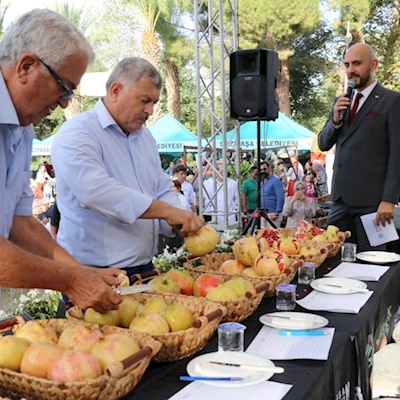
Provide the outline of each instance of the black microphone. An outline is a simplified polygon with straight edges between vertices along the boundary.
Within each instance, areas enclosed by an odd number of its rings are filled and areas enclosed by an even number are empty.
[[[350,100],[352,97],[353,91],[356,85],[356,83],[354,80],[350,79],[351,80],[348,80],[346,92],[347,92],[346,98],[347,96]],[[347,111],[347,109],[342,109],[344,110],[340,110],[340,122],[343,122],[344,119]]]

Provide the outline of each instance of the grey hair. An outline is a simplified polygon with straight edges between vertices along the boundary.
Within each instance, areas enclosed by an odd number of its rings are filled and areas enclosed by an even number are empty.
[[[136,57],[131,57],[121,60],[117,65],[110,75],[107,81],[106,86],[107,92],[111,85],[111,84],[122,79],[126,79],[132,83],[136,83],[145,75],[149,76],[152,80],[154,85],[157,89],[161,89],[162,84],[162,80],[161,76],[159,72],[151,63],[146,60],[142,58]]]
[[[11,26],[6,31],[0,45],[0,65],[6,67],[15,65],[23,54],[28,53],[33,53],[42,59],[53,68],[60,67],[68,57],[81,53],[86,54],[89,64],[93,61],[95,56],[92,47],[82,33],[75,28],[69,19],[62,15],[48,9],[35,9],[24,14]]]

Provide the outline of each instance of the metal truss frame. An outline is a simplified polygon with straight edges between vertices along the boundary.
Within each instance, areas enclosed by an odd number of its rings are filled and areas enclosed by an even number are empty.
[[[230,214],[228,210],[229,195],[227,186],[228,170],[235,173],[238,183],[240,176],[240,142],[238,123],[235,123],[236,143],[235,149],[228,148],[226,136],[226,120],[230,114],[229,89],[229,56],[232,52],[237,50],[238,43],[237,34],[237,0],[206,0],[194,2],[196,46],[195,54],[196,62],[197,127],[198,143],[198,152],[199,206],[200,215],[219,216],[219,222],[210,222],[219,231],[241,227],[241,203],[240,198],[241,194],[240,185],[238,185],[238,206],[234,213],[237,222],[233,223],[228,221]],[[205,193],[208,200],[202,201],[205,190],[202,184],[207,174],[211,175],[214,185],[212,193]],[[217,195],[223,195],[223,210],[218,209]],[[223,159],[223,170],[221,174],[218,172],[217,163],[219,159]],[[213,213],[203,213],[209,204],[213,205]],[[222,143],[217,143],[216,138],[217,134],[222,136]],[[222,185],[217,185],[217,178],[222,175]],[[211,126],[211,132],[205,132],[206,126]],[[206,12],[207,19],[203,18]]]

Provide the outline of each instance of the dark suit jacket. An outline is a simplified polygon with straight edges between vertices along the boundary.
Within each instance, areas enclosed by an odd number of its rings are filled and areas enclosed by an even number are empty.
[[[336,144],[331,196],[332,201],[342,199],[345,204],[355,207],[373,206],[377,207],[382,200],[394,203],[398,203],[400,188],[400,93],[385,89],[378,83],[359,110],[350,126],[348,124],[349,113],[348,111],[341,128],[335,129],[332,120],[333,110],[318,137],[318,143],[321,150],[325,151],[329,150]]]

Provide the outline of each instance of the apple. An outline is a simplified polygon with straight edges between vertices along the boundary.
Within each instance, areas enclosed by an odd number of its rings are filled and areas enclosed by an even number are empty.
[[[169,277],[164,275],[165,276],[157,276],[150,280],[149,283],[150,284],[154,286],[155,290],[162,292],[172,293],[175,294],[179,294],[181,290],[181,288],[179,285],[176,281]]]
[[[259,276],[253,267],[249,267],[245,268],[242,274],[243,276],[248,277],[257,277]]]
[[[239,238],[232,246],[232,250],[235,256],[235,259],[245,266],[249,267],[253,265],[255,260],[260,253],[258,244],[255,238],[251,236],[247,236]]]
[[[124,328],[128,328],[130,323],[136,314],[140,304],[136,299],[130,296],[123,296],[123,299],[119,306],[118,310],[119,314],[119,326],[123,327]]]
[[[103,339],[93,346],[91,353],[99,362],[103,372],[106,367],[116,362],[121,361],[135,353],[141,349],[134,338],[128,335],[115,333],[115,334],[106,335]]]
[[[223,282],[222,278],[219,277],[213,274],[203,274],[196,278],[193,285],[193,295],[197,297],[205,297],[206,293],[211,289],[217,286]]]
[[[21,372],[33,376],[46,379],[48,371],[51,365],[64,351],[64,349],[58,345],[49,343],[36,342],[31,344],[27,349],[24,354],[22,358],[21,365]]]
[[[185,246],[186,250],[190,253],[196,256],[201,256],[209,253],[214,250],[217,245],[220,241],[219,235],[215,229],[209,225],[204,225],[196,232],[190,233],[184,238]]]
[[[227,260],[222,263],[219,268],[219,271],[225,273],[233,275],[241,275],[245,267],[243,264],[238,261],[234,259],[235,260]]]
[[[205,297],[209,300],[212,301],[218,301],[216,302],[231,300],[239,298],[239,294],[232,288],[221,284],[221,285],[211,289],[207,293]]]
[[[163,298],[159,297],[148,297],[143,306],[140,308],[140,312],[143,313],[153,312],[159,314],[164,311],[167,306]]]
[[[103,314],[94,310],[93,308],[87,308],[84,315],[84,320],[87,322],[103,325],[107,325],[118,326],[120,318],[120,316],[118,310],[109,310],[105,313]]]
[[[62,348],[66,350],[74,350],[87,352],[89,353],[94,345],[101,339],[105,336],[103,334],[99,329],[95,328],[89,328],[82,324],[68,327],[60,334],[58,345]]]
[[[278,275],[282,273],[283,269],[280,268],[278,263],[277,260],[266,255],[260,255],[256,260],[255,262],[254,269],[259,276],[271,276]]]
[[[193,286],[194,280],[192,276],[190,275],[188,271],[185,270],[173,269],[168,270],[165,275],[171,278],[179,284],[180,288],[180,293],[186,295],[192,295],[193,293]]]
[[[27,341],[21,338],[14,336],[0,336],[0,368],[5,368],[9,369],[13,371],[19,372],[22,358],[29,345]]]
[[[162,316],[167,322],[169,326],[171,332],[176,332],[181,330],[185,330],[192,327],[194,319],[192,312],[184,306],[177,304],[169,304],[166,308],[162,315]]]
[[[34,320],[29,320],[23,325],[15,332],[15,336],[26,339],[32,343],[37,342],[41,342],[57,344],[58,342],[58,336],[57,332],[54,327],[47,325],[43,326]]]
[[[253,284],[249,281],[241,277],[233,277],[233,278],[223,284],[223,286],[228,287],[229,287],[235,290],[239,296],[240,297],[245,297],[247,292],[250,292],[252,296],[256,296],[256,290]]]
[[[135,331],[154,334],[159,333],[169,333],[169,326],[167,322],[160,314],[148,312],[144,314],[142,312],[134,317],[129,327],[130,330]]]
[[[89,379],[93,379],[99,377],[102,373],[101,367],[97,359],[89,353],[76,351],[69,351],[61,354],[51,365],[48,370],[47,379],[64,383],[76,381],[85,381]]]

